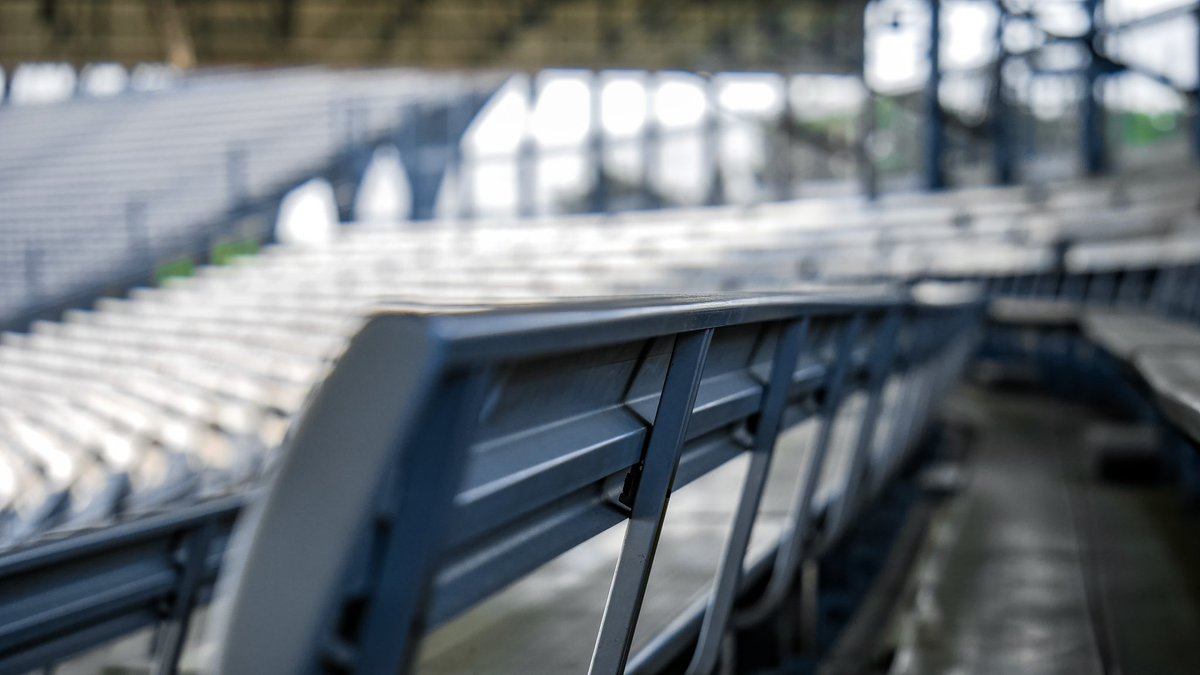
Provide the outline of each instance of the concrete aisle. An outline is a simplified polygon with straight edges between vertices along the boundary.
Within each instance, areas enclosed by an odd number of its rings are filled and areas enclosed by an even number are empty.
[[[941,509],[931,529],[935,543],[918,574],[921,580],[916,596],[917,636],[901,671],[926,674],[1142,674],[1200,673],[1200,517],[1184,508],[1179,493],[1170,487],[1132,487],[1095,481],[1083,438],[1087,425],[1097,419],[1089,411],[1028,392],[999,393],[967,390],[960,401],[982,424],[968,464],[969,480],[964,490]]]

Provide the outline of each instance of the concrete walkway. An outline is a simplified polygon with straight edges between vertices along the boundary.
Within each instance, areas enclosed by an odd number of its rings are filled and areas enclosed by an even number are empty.
[[[968,464],[969,480],[964,490],[941,509],[931,529],[931,549],[917,575],[916,637],[892,671],[927,674],[1145,674],[1200,673],[1200,517],[1184,508],[1179,493],[1170,486],[1147,487],[1109,484],[1096,481],[1083,435],[1097,417],[1087,410],[1027,392],[999,393],[967,390],[961,402],[982,424]]]

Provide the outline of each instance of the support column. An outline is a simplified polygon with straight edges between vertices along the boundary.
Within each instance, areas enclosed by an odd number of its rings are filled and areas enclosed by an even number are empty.
[[[1193,105],[1193,115],[1192,119],[1193,135],[1193,155],[1195,161],[1200,162],[1200,5],[1198,5],[1193,14],[1196,25],[1197,39],[1195,57],[1197,65],[1197,72],[1198,76],[1195,95],[1192,97]]]
[[[722,123],[721,125],[717,86],[714,75],[707,75],[705,79],[705,97],[708,105],[707,112],[702,129],[704,153],[703,165],[709,182],[706,187],[705,204],[711,206],[722,204],[725,200],[724,181],[722,173],[720,157]]]
[[[474,95],[470,95],[452,105],[451,122],[447,125],[446,136],[447,151],[449,159],[446,174],[453,174],[455,194],[450,195],[454,205],[453,217],[459,220],[469,220],[473,215],[472,189],[473,181],[473,174],[464,149],[464,137],[474,115],[481,105],[476,103]]]
[[[354,206],[363,177],[371,160],[373,149],[366,145],[360,118],[362,111],[359,101],[348,98],[343,104],[343,120],[344,156],[341,175],[335,175],[331,181],[340,223],[354,222],[355,217]]]
[[[590,133],[590,152],[594,175],[594,185],[592,193],[592,198],[589,210],[595,213],[605,213],[609,211],[609,194],[608,177],[605,170],[606,134],[603,126],[602,113],[602,101],[603,79],[600,71],[594,71],[590,80],[591,128]]]
[[[536,141],[528,124],[518,148],[518,162],[516,178],[517,208],[519,217],[530,217],[536,214],[537,152]],[[529,108],[530,118],[537,101],[537,75],[534,71],[529,76],[528,92]]]
[[[226,150],[226,171],[227,193],[232,208],[239,208],[246,197],[246,184],[247,180],[246,169],[247,151],[241,144],[231,144]]]
[[[654,181],[658,170],[658,160],[661,155],[662,143],[654,104],[657,90],[657,79],[655,71],[648,71],[644,83],[646,102],[645,120],[643,124],[641,145],[643,208],[656,209],[663,207]]]
[[[1098,35],[1096,28],[1098,18],[1102,8],[1102,0],[1085,0],[1085,6],[1089,19],[1089,26],[1086,34],[1085,43],[1089,51],[1090,59],[1086,71],[1081,114],[1082,121],[1081,138],[1084,172],[1090,176],[1095,176],[1105,173],[1108,168],[1104,112],[1097,90],[1101,81],[1102,70],[1097,54]]]
[[[781,200],[792,200],[795,196],[794,184],[796,179],[795,163],[796,133],[796,124],[795,113],[791,100],[791,88],[792,78],[790,74],[786,72],[782,74],[783,90],[783,103],[781,116],[783,125],[784,145],[782,152],[782,160],[779,164],[778,191],[775,197]]]
[[[464,218],[471,216],[474,210],[470,189],[475,158],[464,154],[462,146],[464,136],[474,117],[487,101],[474,95],[448,95],[441,104],[412,104],[406,107],[403,123],[396,138],[401,163],[407,175],[411,203],[409,217],[413,220],[429,220],[435,218],[440,193],[448,173],[457,171],[459,195],[458,216]],[[362,154],[361,168],[355,172],[355,181],[360,181],[371,159],[370,148]],[[522,168],[518,166],[518,189],[522,179],[520,175]]]
[[[877,130],[877,120],[876,115],[877,95],[864,78],[861,83],[866,93],[862,110],[860,114],[859,135],[857,146],[857,152],[858,170],[864,196],[869,200],[876,200],[879,192],[877,168],[875,162],[875,154],[873,145]]]
[[[944,154],[945,144],[944,115],[940,102],[939,95],[941,76],[940,51],[941,35],[941,0],[929,0],[930,13],[929,18],[928,52],[929,72],[926,94],[925,185],[928,190],[939,190],[946,187],[944,164]]]
[[[1002,0],[996,0],[997,24],[994,38],[998,49],[994,71],[994,88],[992,92],[990,118],[992,140],[994,181],[1002,185],[1011,185],[1015,179],[1015,155],[1014,151],[1015,135],[1010,132],[1009,112],[1004,80],[1004,67],[1007,62],[1008,55],[1003,43],[1003,37],[1007,14]]]
[[[136,265],[153,266],[153,252],[151,244],[146,212],[148,207],[142,199],[134,199],[125,204],[125,218],[127,247]]]

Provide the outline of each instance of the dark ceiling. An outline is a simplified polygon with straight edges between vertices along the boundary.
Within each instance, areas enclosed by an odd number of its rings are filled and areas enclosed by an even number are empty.
[[[546,67],[635,68],[706,70],[776,70],[826,72],[860,72],[862,62],[863,0],[367,0],[0,0],[0,65],[26,61],[63,61],[80,64],[95,61],[138,62],[170,61],[184,67],[229,65],[250,66],[320,64],[339,66],[413,66],[444,69],[479,68],[530,70]]]

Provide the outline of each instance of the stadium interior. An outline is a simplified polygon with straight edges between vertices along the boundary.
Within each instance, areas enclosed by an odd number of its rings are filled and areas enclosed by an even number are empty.
[[[1183,0],[0,0],[0,675],[386,673],[787,675],[1200,674],[1200,48],[1200,2]]]

